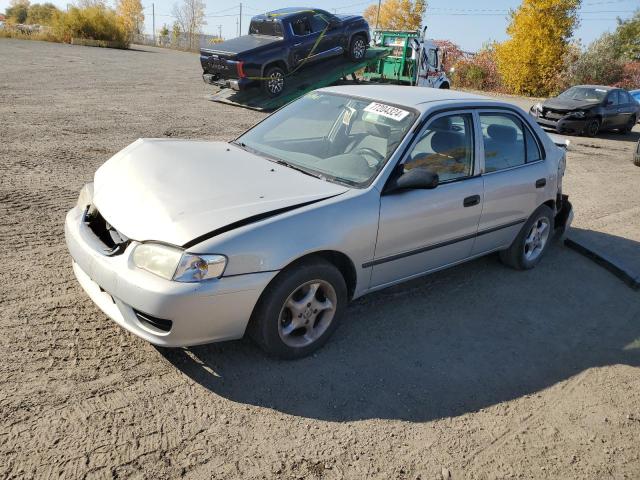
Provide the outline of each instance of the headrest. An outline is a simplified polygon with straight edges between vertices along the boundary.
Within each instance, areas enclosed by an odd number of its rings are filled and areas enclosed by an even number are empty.
[[[429,126],[429,130],[451,130],[451,117],[449,116],[445,116],[437,119],[432,122]]]
[[[488,127],[487,132],[488,136],[494,140],[501,143],[512,143],[516,141],[517,137],[517,133],[515,128],[510,126],[495,124],[493,124]]]
[[[384,138],[386,139],[390,137],[391,129],[389,126],[378,123],[371,122],[366,120],[364,123],[367,133],[373,136]]]
[[[431,140],[431,147],[435,153],[449,156],[457,158],[466,151],[464,143],[464,137],[460,133],[445,131],[438,131],[433,136]]]

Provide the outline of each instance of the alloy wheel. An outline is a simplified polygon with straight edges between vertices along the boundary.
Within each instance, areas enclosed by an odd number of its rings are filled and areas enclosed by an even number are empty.
[[[284,75],[280,72],[277,71],[270,74],[268,81],[268,88],[270,93],[274,94],[278,94],[283,90],[284,84]]]
[[[352,51],[353,56],[355,59],[359,59],[363,58],[366,51],[366,45],[364,41],[360,38],[359,38],[354,41]]]
[[[529,261],[534,261],[540,256],[548,241],[551,228],[547,217],[542,216],[534,222],[525,239],[524,246],[524,256]]]
[[[280,312],[278,323],[278,332],[281,339],[287,346],[296,348],[305,347],[315,342],[329,327],[336,313],[337,301],[337,294],[332,285],[322,280],[312,280],[296,288],[287,298]]]

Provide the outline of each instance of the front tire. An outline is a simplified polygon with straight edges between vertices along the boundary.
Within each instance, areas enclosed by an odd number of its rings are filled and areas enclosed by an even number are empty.
[[[263,88],[267,95],[271,97],[276,97],[280,95],[284,90],[286,83],[286,77],[285,73],[283,69],[277,66],[273,66],[268,68],[265,72],[263,83]]]
[[[503,263],[517,270],[524,270],[534,268],[540,261],[543,255],[546,251],[551,241],[553,235],[554,215],[552,210],[547,205],[542,205],[534,212],[525,224],[511,246],[507,249],[499,252],[500,258]]]
[[[585,126],[584,133],[587,137],[594,137],[598,134],[601,125],[599,120],[597,119],[593,119]]]
[[[363,36],[357,35],[352,38],[349,48],[349,58],[355,62],[363,60],[366,54],[367,45],[366,40]]]
[[[283,270],[272,282],[263,293],[253,313],[249,327],[250,335],[262,349],[271,355],[286,359],[295,359],[307,356],[323,346],[338,326],[339,320],[347,302],[347,288],[343,276],[335,266],[321,258],[313,258]]]

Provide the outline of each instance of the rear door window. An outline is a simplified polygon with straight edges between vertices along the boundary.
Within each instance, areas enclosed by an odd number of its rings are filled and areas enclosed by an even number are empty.
[[[521,120],[513,115],[498,113],[480,113],[480,121],[483,138],[485,158],[485,172],[490,173],[522,165],[527,162],[527,150],[525,146],[525,130]],[[529,154],[534,157],[540,155],[533,150]]]
[[[614,90],[615,91],[610,92],[608,96],[608,101],[610,101],[612,105],[617,105],[619,104],[618,91]]]
[[[629,94],[625,91],[621,90],[619,92],[619,100],[621,104],[626,104],[631,103],[631,99]]]

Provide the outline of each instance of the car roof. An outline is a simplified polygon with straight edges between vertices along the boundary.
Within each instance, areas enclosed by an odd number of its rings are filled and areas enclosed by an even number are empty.
[[[607,86],[599,85],[576,85],[573,87],[588,88],[594,88],[606,90],[610,90],[619,89],[618,87]]]
[[[393,85],[345,85],[343,86],[333,86],[320,89],[317,91],[367,98],[372,100],[415,108],[421,111],[425,111],[433,102],[464,101],[500,103],[504,103],[492,98],[472,93],[465,92],[447,89],[439,89],[423,87],[416,87]]]
[[[305,12],[309,12],[319,10],[314,8],[308,7],[287,7],[267,12],[256,16],[257,17],[270,17],[277,16],[281,18],[285,18],[289,17]]]

